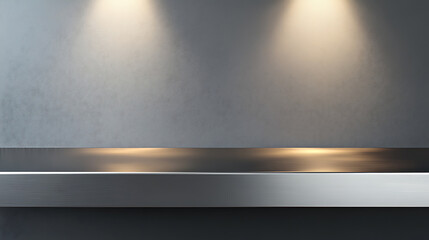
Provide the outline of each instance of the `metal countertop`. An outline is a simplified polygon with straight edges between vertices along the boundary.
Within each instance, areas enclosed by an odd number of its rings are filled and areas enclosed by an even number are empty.
[[[372,148],[184,148],[0,148],[0,207],[287,207],[304,206],[309,207],[332,206],[429,206],[429,148],[406,148],[396,149]]]

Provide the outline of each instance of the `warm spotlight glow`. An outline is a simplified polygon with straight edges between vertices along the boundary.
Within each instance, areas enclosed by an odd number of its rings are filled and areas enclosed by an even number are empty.
[[[97,171],[118,172],[163,172],[180,171],[181,169],[185,169],[195,163],[195,157],[198,153],[191,149],[181,148],[83,148],[75,150],[82,156],[90,156],[91,161],[96,161],[95,167]]]
[[[289,151],[289,152],[297,154],[305,154],[303,155],[312,154],[335,154],[340,153],[344,151],[343,149],[338,149],[320,148],[292,148],[287,150]]]
[[[144,157],[159,158],[176,156],[177,157],[189,156],[193,154],[192,152],[187,149],[175,148],[87,148],[85,149],[79,149],[80,153],[84,154],[88,154],[102,156],[115,156],[134,157],[138,158],[144,156]]]
[[[86,41],[90,40],[89,44],[94,44],[93,48],[87,50],[91,52],[100,51],[117,59],[124,58],[138,50],[146,49],[149,52],[156,44],[162,29],[157,10],[153,0],[93,0],[89,8],[85,21],[85,27],[82,36]]]
[[[86,149],[82,149],[81,152],[86,154],[105,155],[132,155],[149,154],[161,150],[158,148],[88,148]]]
[[[359,54],[366,46],[367,42],[365,38],[365,34],[355,13],[355,8],[350,0],[292,0],[285,4],[285,10],[277,31],[273,45],[278,64],[282,67],[287,63],[294,71],[299,71],[299,79],[314,78],[318,76],[323,76],[328,79],[343,78],[349,74],[349,70],[353,68],[359,59]]]
[[[356,154],[361,153],[376,152],[381,150],[374,148],[364,148],[360,149],[358,148],[354,149],[346,148],[288,148],[290,149],[285,149],[288,153],[295,154],[304,155],[302,156],[309,155],[323,155],[330,154],[328,155],[341,154],[348,154],[352,153]]]
[[[354,154],[356,155],[360,154],[378,152],[382,151],[381,149],[373,148],[274,148],[272,149],[261,149],[252,154],[255,154],[263,156],[278,157],[282,158],[283,157],[291,157],[298,158],[313,157],[317,156],[320,157],[330,157],[334,156],[336,157],[346,155],[350,155]]]
[[[287,172],[354,172],[364,171],[369,167],[372,169],[377,169],[387,165],[387,163],[378,162],[378,155],[384,151],[384,149],[374,148],[279,148],[275,149],[257,149],[254,153],[266,161],[266,159],[276,159],[279,168],[288,168],[281,165],[294,167],[288,169]]]

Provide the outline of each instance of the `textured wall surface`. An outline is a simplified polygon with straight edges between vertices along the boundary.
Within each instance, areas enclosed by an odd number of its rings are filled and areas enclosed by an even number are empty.
[[[0,146],[124,147],[283,147],[288,146],[429,147],[429,69],[427,65],[429,58],[428,2],[403,0],[331,0],[321,1],[299,0],[85,0],[0,0]]]
[[[0,0],[0,146],[129,147],[283,147],[288,146],[429,147],[429,28],[428,1],[414,0],[131,0]],[[426,210],[356,209],[171,209],[0,209],[0,239],[10,240],[29,239],[174,239],[258,239],[290,236],[295,239],[402,239],[422,238],[427,221]]]

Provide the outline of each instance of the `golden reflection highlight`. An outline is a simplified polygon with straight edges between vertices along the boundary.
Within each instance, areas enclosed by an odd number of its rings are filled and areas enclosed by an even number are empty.
[[[97,171],[116,172],[169,172],[180,171],[190,167],[197,162],[198,153],[191,149],[167,148],[89,148],[85,149],[77,149],[80,156],[91,156],[92,161]]]
[[[292,148],[287,150],[289,151],[287,152],[300,155],[300,154],[304,155],[319,154],[337,154],[342,153],[346,151],[350,151],[350,150],[338,148],[315,148]],[[359,152],[359,150],[354,150],[354,152]],[[363,151],[368,151],[366,150],[360,150]]]
[[[158,149],[154,148],[91,148],[87,149],[83,149],[82,152],[92,154],[104,155],[102,154],[111,155],[128,155],[141,154],[147,152],[149,152],[155,150],[155,151]]]
[[[170,162],[169,163],[152,161],[152,162],[148,161],[143,165],[138,163],[122,162],[117,161],[117,162],[106,163],[98,168],[98,171],[109,172],[173,172],[177,171],[180,172],[183,168],[183,162],[180,163]]]
[[[281,169],[287,169],[292,167],[292,169],[279,172],[358,172],[370,169],[375,170],[385,168],[389,163],[384,161],[384,159],[380,160],[379,155],[386,151],[385,149],[373,148],[280,148],[276,149],[260,149],[258,155],[262,161],[267,161],[274,164],[274,168]]]
[[[367,153],[381,152],[384,149],[374,148],[274,148],[270,149],[262,148],[255,151],[258,151],[260,156],[273,157],[305,157],[326,156],[328,155],[333,156],[337,156],[343,154],[350,156],[351,155],[357,155]]]
[[[348,72],[355,66],[356,62],[360,59],[359,55],[368,44],[364,31],[355,12],[355,7],[351,0],[292,0],[285,2],[282,18],[275,34],[273,49],[277,64],[281,67],[287,63],[292,69],[300,71],[308,77],[316,78],[321,76],[330,78],[339,77],[346,77]]]
[[[119,163],[112,163],[106,164],[99,169],[99,171],[114,172],[146,172],[150,171],[150,169],[144,168],[138,165],[134,164],[127,163],[123,163],[117,162]]]
[[[7,169],[24,169],[32,171],[97,172],[385,172],[421,170],[429,168],[427,162],[429,158],[429,152],[422,149],[388,149],[366,148],[236,148],[129,148],[73,148],[69,149],[49,149],[3,150],[0,154]],[[17,163],[16,159],[26,160],[31,159],[29,163],[24,165]]]
[[[150,157],[154,158],[169,157],[177,157],[190,156],[196,154],[189,149],[171,148],[88,148],[86,149],[80,149],[80,154],[87,154],[103,156],[113,156],[136,157]]]

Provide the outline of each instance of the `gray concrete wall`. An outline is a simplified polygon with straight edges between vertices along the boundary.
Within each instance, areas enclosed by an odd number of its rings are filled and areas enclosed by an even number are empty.
[[[429,147],[429,27],[429,1],[415,0],[293,0],[122,0],[0,0],[0,146],[133,147],[277,147],[292,146]],[[143,237],[150,239],[180,239],[223,238],[236,239],[244,236],[250,239],[290,235],[299,238],[341,239],[353,237],[378,239],[388,236],[392,239],[423,237],[425,220],[423,211],[418,221],[407,221],[416,217],[416,212],[398,216],[390,210],[365,213],[357,209],[359,221],[346,210],[320,210],[266,209],[187,210],[83,209],[0,209],[0,239],[136,239]]]
[[[429,147],[429,72],[428,68],[429,52],[428,3],[424,1],[394,0],[336,0],[322,1],[300,0],[78,0],[0,0],[0,147],[48,146],[63,147],[286,147],[290,146],[353,147]]]

